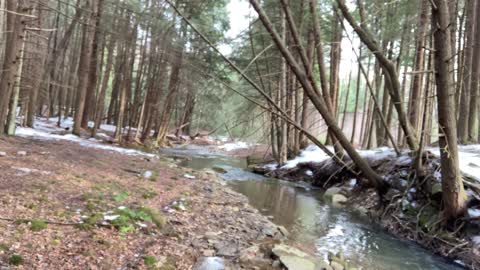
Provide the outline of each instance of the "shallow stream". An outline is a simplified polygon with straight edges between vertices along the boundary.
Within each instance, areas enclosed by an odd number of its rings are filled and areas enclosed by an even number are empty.
[[[222,176],[232,188],[248,197],[251,204],[277,224],[286,227],[291,234],[289,240],[313,252],[321,258],[326,258],[329,252],[342,252],[353,265],[357,265],[369,270],[414,270],[419,269],[448,270],[465,269],[457,264],[435,255],[413,243],[400,240],[390,235],[378,226],[370,222],[367,218],[345,208],[336,208],[322,201],[321,191],[313,188],[306,184],[293,183],[264,177],[250,172],[246,169],[247,165],[245,159],[229,157],[219,154],[212,153],[209,148],[190,146],[185,148],[178,148],[163,151],[168,155],[177,155],[189,157],[181,165],[197,170],[207,168],[219,167],[227,171]]]

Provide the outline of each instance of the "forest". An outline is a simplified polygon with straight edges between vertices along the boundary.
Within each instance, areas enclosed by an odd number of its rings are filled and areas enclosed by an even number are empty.
[[[99,189],[106,174],[122,173],[142,178],[176,178],[163,170],[186,170],[176,160],[184,160],[193,171],[169,172],[187,179],[217,178],[199,173],[192,164],[199,149],[222,152],[228,157],[247,159],[248,169],[263,175],[321,188],[345,209],[369,205],[375,221],[396,237],[409,240],[468,269],[480,269],[480,92],[480,0],[119,0],[0,0],[0,64],[0,171],[0,188],[17,203],[23,191],[33,198],[37,180],[51,178],[47,159],[37,153],[52,152],[51,164],[65,178],[76,170],[92,178],[87,184],[41,185],[52,194],[65,185],[60,201],[74,203],[75,190],[89,186],[89,194],[101,191],[102,200],[111,195],[111,201],[88,209],[90,218],[114,205],[121,210],[120,202],[132,202],[127,219],[119,223],[126,211],[91,222],[101,231],[105,222],[125,233],[141,229],[140,222],[157,224],[155,212],[179,194],[195,194],[195,184],[166,183],[172,191],[148,182],[137,199],[127,188],[137,185],[125,180],[121,189]],[[0,206],[0,228],[0,265],[24,265],[25,269],[51,269],[60,266],[37,259],[23,257],[2,246],[13,245],[14,224],[35,225],[32,215],[39,215],[47,225],[71,224],[67,214],[58,222],[40,206],[20,211],[6,200]],[[264,251],[264,245],[275,245],[260,259],[268,268],[249,268],[260,264],[240,251],[234,256],[221,254],[229,245],[205,249],[203,257],[222,258],[233,269],[305,269],[282,258],[286,247],[262,242],[259,249]],[[163,255],[164,263],[158,262],[158,255],[143,255],[126,263],[118,258],[102,269],[191,269],[187,264],[197,261],[197,269],[225,269],[201,266],[193,244],[189,256]],[[324,269],[387,269],[385,265],[362,265],[363,260],[330,254]],[[167,159],[174,164],[139,165],[129,158],[138,154],[146,159]],[[187,223],[185,214],[168,219],[169,227]],[[206,239],[226,242],[221,234],[207,233]],[[69,263],[65,269],[75,269],[100,264],[84,264]],[[231,21],[234,12],[243,13],[241,22]],[[137,241],[141,251],[156,245]],[[228,175],[230,170],[216,166],[214,172]],[[113,251],[106,258],[121,257],[125,252]],[[184,200],[176,199],[171,208],[182,214],[176,207]],[[186,156],[178,157],[178,149],[188,149]],[[232,31],[232,25],[244,24],[240,31]],[[230,10],[235,2],[245,10]],[[25,254],[35,254],[35,248],[25,248]],[[90,196],[81,206],[92,206]],[[139,201],[146,199],[153,212]],[[161,230],[167,239],[178,239]],[[23,172],[32,184],[22,181]],[[36,168],[16,172],[25,166]],[[118,152],[101,154],[102,149]],[[457,269],[445,268],[426,267],[421,269]],[[179,264],[181,257],[190,258]],[[262,197],[275,196],[267,192]]]

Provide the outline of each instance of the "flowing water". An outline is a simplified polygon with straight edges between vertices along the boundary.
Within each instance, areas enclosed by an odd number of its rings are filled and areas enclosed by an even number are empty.
[[[314,251],[318,257],[326,258],[329,252],[342,252],[353,265],[360,265],[363,269],[374,270],[413,270],[420,269],[447,270],[465,269],[460,266],[441,257],[435,255],[410,242],[402,241],[388,234],[378,226],[369,222],[368,218],[359,215],[348,209],[334,207],[322,201],[321,191],[307,185],[266,178],[250,172],[246,169],[246,159],[235,158],[212,154],[207,147],[190,147],[182,149],[167,150],[166,154],[188,156],[187,160],[180,165],[196,169],[220,167],[227,171],[222,176],[234,190],[243,194],[249,198],[250,203],[265,215],[271,217],[273,222],[286,227],[291,234],[289,240],[294,242]]]

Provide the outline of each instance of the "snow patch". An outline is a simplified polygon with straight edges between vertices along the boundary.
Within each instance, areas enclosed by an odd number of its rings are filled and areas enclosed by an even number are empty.
[[[480,182],[480,145],[459,145],[459,165],[460,169],[464,176],[466,176]],[[436,156],[440,158],[440,150],[437,148],[428,149]]]
[[[185,174],[184,177],[188,179],[195,179],[196,177],[190,174]]]
[[[219,148],[224,150],[228,152],[231,151],[239,149],[245,149],[249,147],[249,145],[245,142],[236,142],[234,143],[227,143],[223,145],[219,146]]]
[[[469,208],[468,211],[468,213],[471,218],[475,218],[480,217],[480,209]]]
[[[31,137],[36,139],[45,140],[64,140],[68,141],[75,142],[84,147],[106,150],[117,152],[122,154],[131,155],[142,155],[152,157],[156,156],[155,155],[132,149],[128,149],[116,146],[102,144],[100,140],[94,139],[93,140],[82,138],[72,134],[61,135],[57,134],[53,134],[45,131],[37,130],[30,128],[22,127],[18,127],[16,131],[16,135],[22,137]]]
[[[105,215],[104,218],[104,220],[108,221],[112,221],[117,219],[121,216],[119,215]]]

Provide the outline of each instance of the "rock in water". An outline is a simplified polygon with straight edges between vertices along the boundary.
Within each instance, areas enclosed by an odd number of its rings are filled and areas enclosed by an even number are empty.
[[[338,206],[342,206],[349,200],[344,195],[340,194],[334,194],[332,197],[332,201],[333,205]]]
[[[214,171],[222,174],[227,173],[227,172],[224,168],[217,166],[215,166],[211,168],[214,170]]]
[[[335,270],[344,270],[344,266],[341,264],[335,261],[332,261],[330,265],[331,265],[331,267]]]
[[[224,270],[225,268],[224,260],[222,258],[218,257],[203,257],[194,265],[193,270]]]
[[[315,263],[307,259],[299,257],[291,256],[283,256],[279,259],[285,267],[290,270],[316,270],[316,268]]]
[[[338,194],[342,191],[342,189],[338,187],[332,187],[330,188],[325,191],[324,196],[323,194],[324,199],[331,201],[333,196],[333,195]]]
[[[310,270],[325,269],[329,269],[329,266],[323,262],[298,249],[283,244],[279,244],[274,246],[272,250],[273,254],[278,257],[281,263],[289,270]]]

